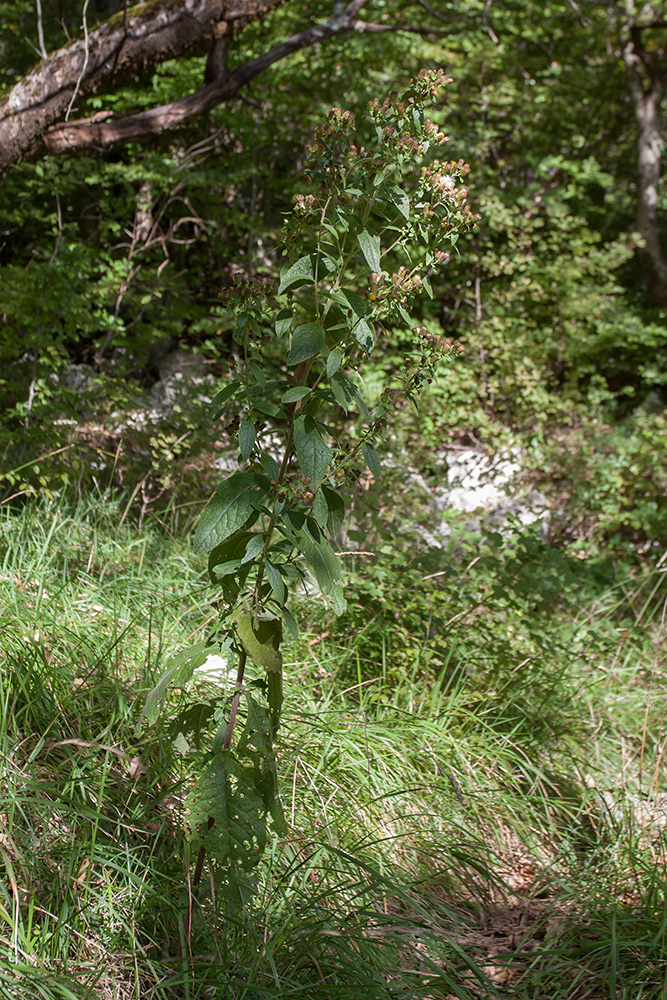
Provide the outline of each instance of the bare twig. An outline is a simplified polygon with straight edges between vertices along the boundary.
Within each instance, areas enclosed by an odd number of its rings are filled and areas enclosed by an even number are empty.
[[[67,122],[77,96],[89,62],[89,40],[87,22],[87,11],[89,0],[84,0],[82,12],[82,26],[84,34],[84,61],[71,98],[65,116],[65,122]]]
[[[56,206],[56,215],[58,232],[53,251],[48,263],[52,264],[56,258],[59,250],[63,232],[63,222],[61,201],[53,164],[51,166],[54,182],[54,190]]]
[[[37,30],[39,49],[42,58],[47,58],[47,52],[45,42],[43,24],[41,0],[35,0],[36,6],[37,26]]]

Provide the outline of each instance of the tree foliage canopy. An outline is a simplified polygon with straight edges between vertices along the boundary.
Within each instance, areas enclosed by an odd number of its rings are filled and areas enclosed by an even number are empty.
[[[183,0],[134,5],[107,0],[21,0],[0,6],[4,68],[0,128],[0,161],[4,170],[0,303],[0,393],[6,413],[3,450],[9,469],[22,466],[45,414],[56,404],[60,415],[79,423],[103,398],[110,413],[156,383],[164,358],[177,350],[201,353],[213,373],[232,346],[232,327],[217,293],[238,273],[278,275],[281,220],[301,186],[299,175],[315,127],[333,104],[360,110],[377,94],[400,88],[421,66],[442,67],[454,80],[439,115],[450,137],[451,156],[471,163],[470,203],[484,220],[467,242],[464,265],[454,254],[446,271],[433,278],[434,299],[424,305],[421,318],[435,332],[459,338],[467,350],[445,389],[435,390],[429,420],[438,436],[456,427],[484,441],[498,440],[510,429],[542,442],[586,413],[623,421],[647,397],[664,406],[667,360],[663,150],[667,16],[665,2],[509,0],[318,2]],[[73,363],[98,379],[97,404],[52,379]],[[398,363],[411,332],[397,324],[387,338],[386,364]],[[57,425],[50,442],[54,450],[72,443],[66,423]],[[171,413],[173,440],[192,430]]]

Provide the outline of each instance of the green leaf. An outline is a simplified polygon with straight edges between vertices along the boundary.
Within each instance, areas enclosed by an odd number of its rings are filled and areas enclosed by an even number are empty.
[[[235,604],[239,594],[244,587],[252,566],[251,562],[241,563],[246,550],[248,543],[253,536],[253,531],[245,530],[236,533],[230,538],[214,548],[209,555],[208,564],[209,576],[213,584],[221,588],[223,598],[226,604],[231,605]],[[257,513],[253,511],[253,518],[258,517]]]
[[[323,594],[331,594],[337,581],[341,575],[341,569],[339,561],[330,545],[322,535],[316,541],[310,533],[303,531],[297,537],[297,545],[312,569],[318,584]]]
[[[328,355],[326,363],[326,373],[329,378],[339,370],[342,364],[343,358],[343,353],[339,348],[335,348]]]
[[[229,750],[220,750],[199,777],[186,799],[186,821],[191,836],[202,842],[208,855],[224,865],[235,862],[248,871],[258,864],[266,846],[266,807],[262,796],[257,788],[252,769],[242,765]],[[209,818],[214,821],[209,829]]]
[[[283,620],[287,631],[290,637],[295,641],[299,639],[299,628],[296,620],[288,608],[284,607],[282,610]]]
[[[381,465],[379,456],[374,446],[367,442],[363,442],[362,449],[365,461],[375,480],[379,482],[381,475]]]
[[[332,606],[335,614],[338,616],[344,613],[347,608],[347,602],[344,596],[342,588],[340,584],[336,583],[332,589],[331,596]]]
[[[310,391],[310,387],[306,386],[294,386],[285,392],[281,399],[281,403],[290,403],[295,402],[305,397]]]
[[[178,715],[171,723],[168,730],[170,736],[176,741],[180,736],[182,741],[188,735],[192,735],[196,749],[200,748],[202,730],[205,730],[215,712],[215,702],[195,702]]]
[[[246,461],[249,457],[253,449],[255,442],[255,428],[252,420],[247,414],[240,423],[238,434],[238,440],[239,448],[242,460]]]
[[[287,590],[281,574],[279,570],[268,558],[265,562],[265,573],[271,589],[279,603],[283,605],[287,598]]]
[[[422,284],[428,295],[432,299],[434,298],[432,287],[429,279],[427,275],[422,275]]]
[[[267,477],[247,472],[232,475],[219,486],[214,496],[204,510],[196,529],[193,545],[195,553],[208,552],[244,525],[253,514],[254,504],[265,496],[271,486]]]
[[[269,687],[268,697],[271,716],[269,720],[264,709],[249,693],[246,694],[247,710],[247,720],[238,745],[238,752],[253,763],[252,773],[255,784],[262,797],[266,811],[271,813],[274,826],[278,833],[286,833],[286,827],[279,795],[277,771],[272,742],[272,736],[278,724],[282,699],[282,673],[275,673],[266,678],[270,686],[274,680],[274,688]]]
[[[252,534],[248,542],[243,556],[241,562],[243,564],[253,561],[260,553],[263,549],[266,541],[265,536],[261,531],[256,533]]]
[[[384,189],[389,199],[403,217],[408,220],[410,216],[410,201],[408,196],[402,188],[395,184],[387,184]]]
[[[248,542],[253,536],[253,532],[245,530],[237,532],[210,551],[208,559],[208,568],[210,577],[213,584],[217,584],[221,578],[235,571],[241,564],[241,559],[246,550]]]
[[[304,475],[311,480],[312,485],[316,488],[324,477],[330,464],[332,454],[331,450],[322,439],[318,428],[312,416],[306,414],[298,416],[294,424],[294,445],[299,465]]]
[[[341,294],[347,304],[358,318],[365,316],[367,309],[367,305],[366,300],[357,293],[348,289],[343,289]]]
[[[309,254],[288,267],[281,269],[280,276],[279,294],[314,281],[314,254]]]
[[[365,415],[367,412],[367,407],[357,388],[351,380],[340,371],[331,376],[330,385],[336,401],[348,412],[355,403]]]
[[[282,623],[278,618],[266,619],[260,618],[247,611],[243,610],[236,613],[237,628],[238,634],[251,660],[258,666],[262,667],[268,671],[277,671],[282,669],[282,656],[280,652],[280,646],[282,639]]]
[[[266,371],[256,361],[249,361],[248,367],[256,381],[264,390],[267,383]]]
[[[283,702],[283,677],[282,670],[278,672],[270,672],[267,676],[267,699],[269,707],[271,725],[274,732],[277,730],[279,723],[281,710]],[[276,817],[272,810],[272,815],[275,823]]]
[[[376,234],[370,232],[364,229],[357,235],[358,242],[363,255],[372,272],[379,273],[381,268],[380,261],[380,237]]]
[[[370,325],[365,319],[361,318],[355,325],[352,331],[354,337],[358,344],[360,345],[367,355],[370,355],[374,346],[374,332]]]
[[[242,384],[240,380],[234,379],[220,390],[213,398],[209,405],[213,408],[221,406],[235,395],[242,389]]]
[[[291,349],[287,359],[287,364],[293,367],[319,354],[325,340],[325,330],[319,324],[309,323],[297,327],[293,332]]]
[[[331,536],[335,539],[339,533],[345,518],[346,508],[344,500],[335,490],[330,487],[323,485],[321,488],[321,492],[326,502],[328,510],[327,527]]]
[[[262,467],[271,480],[277,482],[279,475],[279,466],[273,457],[266,453],[262,453],[259,460]]]
[[[329,512],[327,502],[321,488],[316,494],[313,505],[313,516],[322,530],[325,530],[327,526]]]
[[[275,322],[275,328],[276,336],[280,338],[289,332],[293,319],[293,314],[291,310],[287,309],[283,309],[278,312]]]
[[[282,416],[280,408],[264,399],[260,398],[253,398],[253,408],[260,412],[265,414],[273,418],[276,418]]]

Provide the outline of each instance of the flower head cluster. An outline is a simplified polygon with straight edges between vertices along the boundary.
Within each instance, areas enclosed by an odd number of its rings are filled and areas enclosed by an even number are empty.
[[[242,273],[236,273],[233,277],[232,282],[221,289],[219,293],[219,299],[223,304],[238,307],[262,299],[266,299],[272,307],[276,305],[273,293],[275,286],[274,279],[268,276],[252,278]]]
[[[378,273],[374,272],[370,273],[368,296],[371,302],[380,307],[391,307],[405,304],[412,293],[421,290],[423,283],[420,275],[410,272],[402,265],[397,271],[390,275],[384,272]]]
[[[413,333],[419,335],[423,354],[421,359],[423,364],[430,362],[434,363],[440,360],[444,357],[454,357],[464,353],[464,347],[457,341],[435,334],[429,333],[426,327],[413,328]]]
[[[295,199],[294,214],[302,218],[306,218],[313,214],[317,207],[317,200],[314,195],[310,194],[304,196],[303,194],[296,194]]]
[[[442,69],[436,70],[422,69],[416,77],[412,79],[406,91],[400,97],[396,90],[382,101],[378,98],[374,98],[369,104],[370,115],[377,121],[391,113],[398,116],[403,116],[416,105],[421,105],[430,100],[437,100],[445,86],[452,82],[452,79],[447,77]]]
[[[436,101],[445,87],[452,82],[452,78],[447,77],[443,69],[439,68],[437,70],[422,68],[419,72],[416,77],[411,79],[407,94],[411,97],[422,102],[430,101],[431,100]]]
[[[315,141],[307,149],[310,156],[316,158],[339,153],[349,144],[349,137],[355,126],[355,116],[353,112],[335,107],[329,110],[326,122],[319,125],[315,132]],[[325,169],[329,169],[329,163],[325,163]]]
[[[369,102],[369,110],[378,130],[378,135],[385,146],[399,153],[422,153],[431,145],[443,145],[449,140],[433,121],[424,118],[422,108],[425,101],[438,96],[442,87],[451,81],[442,70],[422,70],[418,76],[410,81],[410,85],[402,96],[395,91],[382,101],[378,97]]]
[[[443,162],[436,160],[421,168],[422,184],[435,192],[442,193],[454,190],[457,179],[461,179],[470,172],[470,166],[462,160],[456,161],[447,161]]]
[[[428,141],[433,145],[444,145],[449,141],[449,137],[445,135],[437,125],[430,119],[425,119],[423,126],[424,133]]]

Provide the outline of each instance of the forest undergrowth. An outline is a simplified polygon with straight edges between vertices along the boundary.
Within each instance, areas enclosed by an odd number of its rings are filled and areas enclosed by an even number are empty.
[[[217,612],[200,613],[211,594],[177,508],[145,521],[140,531],[107,496],[91,496],[75,505],[42,501],[0,508],[2,618],[0,852],[5,875],[0,885],[0,996],[50,1000],[98,998],[411,998],[663,998],[667,965],[665,741],[665,561],[640,566],[567,556],[530,530],[511,537],[462,535],[449,551],[399,549],[349,566],[348,611],[336,621],[309,593],[300,598],[304,630],[285,656],[291,691],[276,749],[287,835],[270,840],[248,907],[234,910],[205,878],[189,943],[183,929],[191,894],[189,845],[184,835],[183,804],[196,764],[208,750],[205,721],[230,700],[232,687],[221,658],[197,673],[189,689],[172,693],[155,725],[137,729],[145,698],[171,656],[206,633]]]

